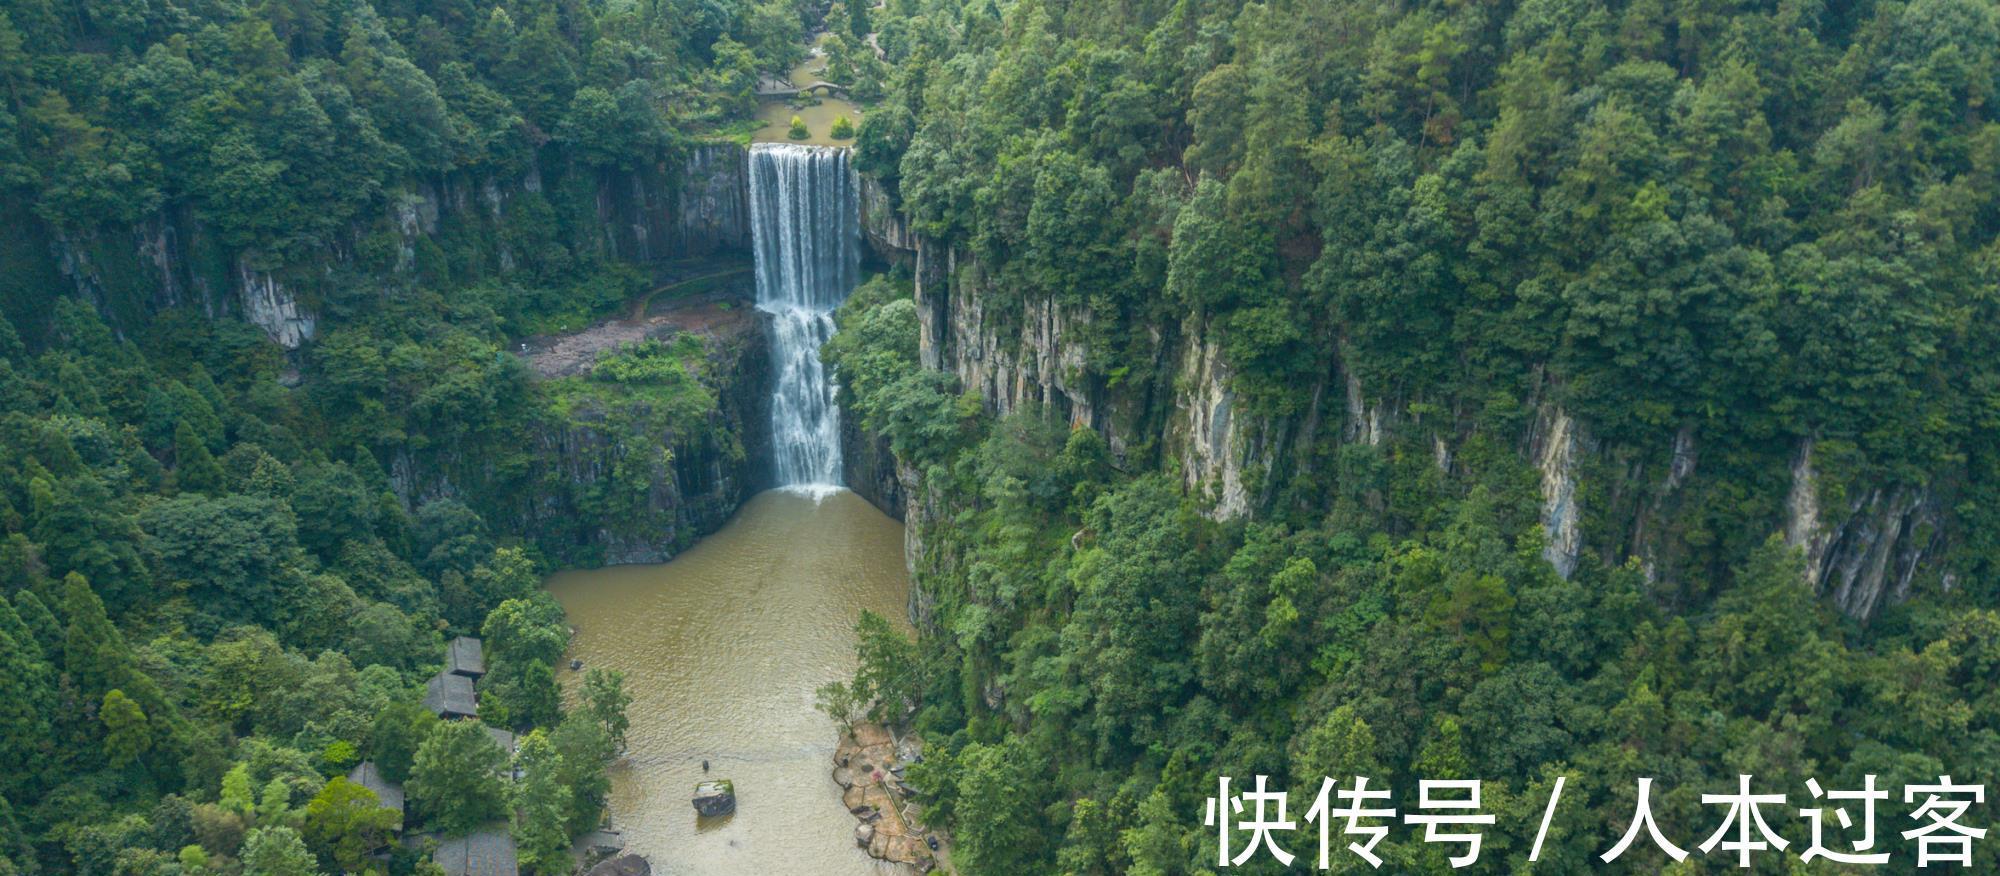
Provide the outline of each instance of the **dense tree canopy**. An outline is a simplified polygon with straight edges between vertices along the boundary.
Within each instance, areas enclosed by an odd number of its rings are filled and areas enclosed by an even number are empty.
[[[610,733],[623,733],[623,697],[603,682],[584,722],[565,722],[553,669],[565,645],[560,609],[535,594],[553,559],[514,523],[522,498],[550,489],[520,464],[527,430],[569,417],[555,386],[537,385],[505,351],[511,338],[599,318],[643,286],[643,271],[617,263],[573,226],[572,192],[599,174],[657,168],[742,125],[746,83],[717,88],[716,68],[780,69],[797,60],[813,9],[785,0],[716,3],[102,2],[0,2],[0,317],[0,772],[0,872],[122,874],[411,872],[424,850],[398,836],[509,813],[505,793],[468,793],[465,811],[433,803],[417,789],[489,789],[506,760],[476,722],[448,730],[418,704],[451,635],[478,635],[504,603],[494,677],[482,694],[498,723],[551,735],[573,803],[530,826],[563,840],[598,825]],[[320,317],[317,344],[287,353],[230,311],[246,271],[279,274]],[[394,228],[411,192],[491,182],[522,192],[515,209],[406,242]],[[421,453],[491,465],[482,487],[445,496],[411,493],[401,465]],[[363,760],[413,792],[407,825],[345,775]],[[633,389],[688,419],[714,406],[697,379]],[[454,731],[493,750],[500,764],[445,742]]]
[[[851,297],[829,349],[848,413],[917,473],[921,636],[865,621],[859,677],[828,693],[844,714],[918,727],[932,748],[909,775],[966,874],[1206,873],[1217,848],[1197,816],[1218,775],[1266,775],[1306,794],[1322,779],[1369,775],[1407,800],[1421,778],[1483,778],[1492,813],[1483,867],[1524,871],[1538,805],[1561,777],[1573,794],[1537,867],[1586,873],[1631,817],[1636,777],[1660,777],[1659,823],[1690,846],[1717,820],[1699,800],[1748,772],[1801,803],[1803,782],[2000,781],[1999,435],[2000,129],[2000,13],[1989,0],[1866,2],[1207,0],[420,2],[413,0],[0,0],[0,212],[0,383],[0,872],[303,874],[368,867],[391,827],[347,772],[363,759],[410,790],[409,828],[457,834],[505,821],[533,871],[563,872],[566,840],[600,823],[627,702],[616,676],[592,674],[567,712],[556,681],[566,624],[536,580],[608,521],[643,527],[665,435],[714,429],[704,347],[692,336],[616,350],[588,377],[537,381],[510,352],[521,337],[582,326],[649,290],[643,270],[608,257],[597,195],[746,129],[759,74],[791,68],[809,25],[824,26],[829,75],[866,101],[855,156],[1006,335],[1032,306],[1067,316],[1060,378],[1115,402],[1102,432],[1027,402],[1003,417],[918,355],[920,310],[904,274],[877,277]],[[1927,496],[1921,535],[1942,550],[1895,600],[1855,613],[1805,586],[1799,553],[1771,537],[1797,460],[1828,513]],[[1270,427],[1270,451],[1240,471],[1252,514],[1222,515],[1189,482],[1164,412],[1188,396],[1192,361],[1213,361],[1238,422]],[[1562,576],[1547,562],[1543,499],[1523,435],[1556,408],[1590,429],[1586,550]],[[485,636],[484,720],[523,733],[513,763],[478,722],[442,722],[417,703],[450,635]],[[636,441],[588,490],[539,472],[530,436],[588,419]],[[312,343],[288,352],[222,310],[252,275],[282,278],[320,318]],[[1437,873],[1443,857],[1405,831],[1378,847],[1389,870]],[[1669,503],[1646,491],[1684,435],[1701,460]],[[529,537],[522,516],[558,495],[580,511],[574,529]],[[1341,396],[1387,435],[1349,441],[1337,424]],[[420,203],[470,204],[429,234]],[[413,872],[419,849],[391,843],[387,870]],[[1989,840],[1973,869],[2000,866]]]
[[[857,137],[859,165],[892,187],[927,252],[957,271],[918,302],[884,278],[850,298],[827,356],[841,368],[843,404],[921,474],[922,691],[909,722],[934,743],[911,777],[955,839],[961,873],[1192,874],[1212,871],[1217,839],[1199,820],[1219,774],[1287,784],[1297,819],[1324,777],[1370,776],[1409,802],[1421,777],[1485,779],[1485,872],[1520,872],[1555,778],[1571,789],[1536,870],[1591,872],[1631,818],[1636,777],[1659,777],[1653,812],[1690,849],[1721,817],[1700,795],[1735,790],[1739,772],[1805,806],[1808,776],[1829,787],[1950,774],[1991,785],[2000,718],[1982,673],[1994,644],[1991,397],[1995,349],[1990,290],[2000,274],[2000,132],[1987,103],[2000,87],[2000,9],[1976,0],[1841,4],[1318,2],[917,2],[873,11],[896,76]],[[1945,497],[1914,543],[1931,548],[1907,595],[1860,612],[1814,591],[1781,530],[1790,468],[1803,457],[1818,493],[1849,509],[1895,494]],[[951,315],[943,359],[968,355],[967,321],[1050,369],[1073,407],[962,398],[951,375],[918,364],[918,322]],[[1583,556],[1565,576],[1550,565],[1531,431],[1554,408],[1590,429]],[[1234,407],[1211,441],[1241,423],[1248,514],[1219,514],[1191,483],[1187,410],[1212,350]],[[1380,846],[1386,871],[1447,872],[1438,850],[1403,830]],[[1883,832],[1910,812],[1899,796],[1876,815]],[[1914,868],[1915,845],[1892,836],[1896,870]],[[1053,354],[1043,342],[1043,307],[1061,314]],[[1787,814],[1775,827],[1803,849],[1803,823]],[[1280,839],[1311,849],[1311,829]]]

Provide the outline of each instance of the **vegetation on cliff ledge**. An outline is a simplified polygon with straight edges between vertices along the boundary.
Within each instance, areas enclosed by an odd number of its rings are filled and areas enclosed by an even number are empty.
[[[1211,873],[1217,834],[1199,816],[1219,777],[1271,776],[1301,817],[1324,777],[1386,783],[1405,812],[1421,779],[1484,779],[1484,872],[1521,872],[1554,781],[1569,789],[1535,871],[1592,872],[1632,818],[1636,777],[1657,777],[1651,807],[1667,837],[1691,849],[1723,818],[1700,795],[1735,791],[1739,773],[1791,803],[1771,824],[1802,851],[1808,777],[1828,788],[2000,779],[2000,612],[1995,612],[2000,448],[1991,425],[2000,338],[1991,289],[2000,272],[2000,11],[1979,0],[1741,5],[1591,0],[1513,4],[1154,0],[1117,4],[908,0],[874,13],[898,77],[859,132],[859,165],[897,191],[931,271],[922,301],[857,294],[829,348],[854,410],[922,475],[910,498],[924,690],[908,717],[933,747],[910,772],[966,874]],[[1905,531],[1926,554],[1905,601],[1888,598],[1864,625],[1815,592],[1779,529],[1803,442],[1828,516],[1889,496],[1930,495],[1940,508]],[[1537,417],[1554,408],[1589,428],[1596,448],[1576,471],[1585,549],[1566,578],[1545,559],[1543,475],[1522,452]],[[1240,462],[1247,508],[1220,515],[1189,470],[1203,461],[1192,445]],[[1449,872],[1441,848],[1400,827],[1378,848],[1388,871]],[[941,361],[994,380],[961,405],[955,375],[919,366],[918,319],[932,320]],[[1913,871],[1908,801],[1878,806],[1876,842]],[[1232,418],[1211,432],[1184,424],[1227,390]],[[1617,866],[1680,873],[1678,866],[1641,844]],[[1047,411],[1032,400],[1053,380],[1069,407]],[[1975,867],[2000,867],[2000,844],[1974,846]],[[1309,853],[1313,828],[1279,840]],[[1262,854],[1245,872],[1282,871]]]

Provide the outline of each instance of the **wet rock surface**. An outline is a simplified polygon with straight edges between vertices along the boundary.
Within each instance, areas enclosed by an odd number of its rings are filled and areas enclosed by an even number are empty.
[[[919,809],[910,799],[915,793],[901,781],[904,764],[921,757],[922,743],[914,737],[898,738],[881,725],[860,724],[842,738],[835,752],[833,778],[844,788],[842,802],[858,820],[854,835],[856,844],[877,859],[915,866],[919,872],[929,872],[938,866],[938,860],[928,843],[932,834],[921,822]]]
[[[633,854],[618,857],[601,862],[587,871],[585,876],[651,876],[651,865],[645,858],[639,855]]]
[[[692,801],[694,809],[703,817],[718,817],[733,814],[736,807],[736,801],[733,783],[727,780],[701,782],[697,785]]]

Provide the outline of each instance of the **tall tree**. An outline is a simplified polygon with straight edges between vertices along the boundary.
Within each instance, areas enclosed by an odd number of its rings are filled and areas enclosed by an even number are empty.
[[[331,859],[345,872],[360,872],[365,869],[370,854],[385,844],[402,819],[396,810],[383,806],[374,792],[336,775],[306,804],[301,832],[307,842],[323,856]]]
[[[622,672],[594,667],[586,673],[583,690],[584,712],[604,730],[606,736],[617,746],[624,747],[630,723],[627,710],[633,699],[624,688],[624,676]]]
[[[447,721],[435,726],[416,753],[407,788],[411,801],[416,804],[426,821],[450,837],[469,833],[483,823],[506,815],[506,791],[501,775],[508,758],[480,724],[473,721]]]
[[[573,805],[572,790],[563,780],[564,768],[562,756],[551,743],[546,733],[538,729],[522,737],[515,763],[522,777],[514,785],[513,804],[514,818],[513,831],[524,872],[539,874],[562,874],[570,870],[568,818]]]
[[[314,876],[320,872],[314,857],[297,832],[288,826],[255,827],[245,838],[240,855],[245,876]]]
[[[106,728],[105,750],[111,765],[121,768],[131,764],[150,752],[153,742],[153,730],[140,706],[119,690],[113,689],[106,694],[99,709],[99,718]]]
[[[390,704],[377,713],[371,725],[369,755],[388,781],[401,782],[407,779],[419,749],[439,722],[438,717],[415,702],[398,701]]]
[[[226,487],[226,476],[204,441],[193,428],[189,420],[183,419],[176,425],[174,435],[175,461],[175,484],[184,491],[213,494],[222,492]]]
[[[0,788],[9,798],[28,799],[23,790],[37,789],[52,743],[48,714],[53,705],[49,683],[48,665],[40,659],[39,650],[31,641],[25,646],[9,631],[0,628]]]
[[[95,700],[117,688],[147,711],[155,711],[164,704],[156,683],[138,670],[123,636],[106,615],[103,603],[81,574],[71,573],[64,579],[64,613],[69,621],[64,643],[64,666],[69,678],[80,692]]]

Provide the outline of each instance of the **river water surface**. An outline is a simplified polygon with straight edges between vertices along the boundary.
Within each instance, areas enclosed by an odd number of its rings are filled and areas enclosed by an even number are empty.
[[[852,492],[838,491],[820,498],[779,490],[753,497],[724,528],[666,564],[559,573],[547,582],[577,631],[571,653],[587,665],[622,670],[631,696],[629,757],[612,767],[611,816],[632,851],[647,855],[656,874],[683,876],[880,876],[908,871],[867,857],[853,842],[854,819],[841,806],[840,789],[830,778],[836,727],[813,707],[816,687],[853,674],[854,625],[864,608],[903,624],[908,586],[900,525]],[[709,760],[709,777],[733,779],[739,804],[733,817],[698,820],[689,799]],[[575,685],[581,673],[564,673]]]

